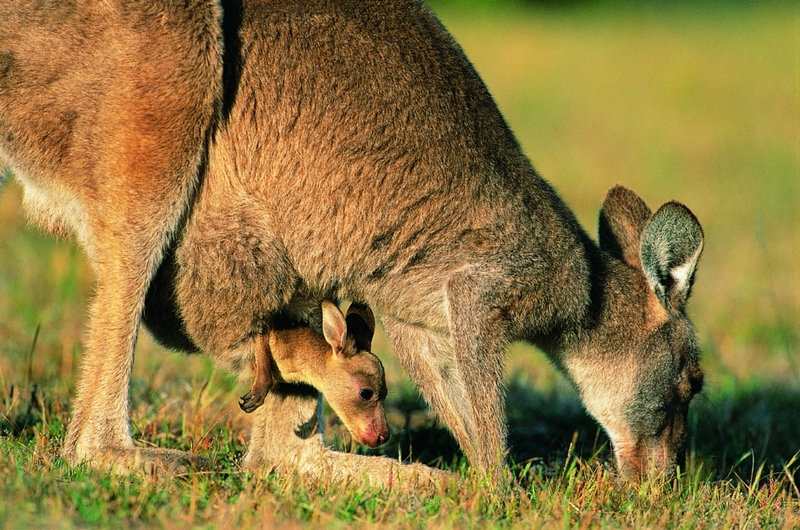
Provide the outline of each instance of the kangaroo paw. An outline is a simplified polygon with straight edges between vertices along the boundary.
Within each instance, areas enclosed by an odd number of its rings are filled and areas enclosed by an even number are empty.
[[[263,404],[267,393],[265,392],[260,392],[255,388],[248,393],[241,397],[240,396],[239,405],[242,410],[247,413],[251,413]]]

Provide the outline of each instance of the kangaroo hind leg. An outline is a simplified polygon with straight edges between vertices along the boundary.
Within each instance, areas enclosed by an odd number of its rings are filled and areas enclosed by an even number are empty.
[[[54,49],[26,45],[5,80],[10,88],[1,122],[12,124],[15,134],[7,137],[21,173],[27,173],[34,188],[46,190],[53,208],[66,197],[70,200],[70,212],[77,211],[71,226],[86,252],[96,274],[96,292],[90,308],[82,366],[71,419],[62,453],[68,461],[112,466],[124,472],[138,463],[191,461],[191,455],[158,450],[134,448],[129,427],[128,397],[135,343],[147,290],[168,244],[192,200],[217,107],[221,100],[222,52],[219,36],[221,13],[215,2],[190,4],[161,4],[144,8],[135,2],[116,10],[96,3],[79,4],[67,17],[41,18],[46,24],[23,22],[20,35],[35,34],[32,41],[46,36]],[[49,66],[63,71],[51,76],[35,72],[45,57],[64,57],[64,64]],[[69,116],[69,127],[53,128],[47,117]],[[39,142],[25,142],[19,138],[47,139],[42,148]],[[76,34],[89,40],[75,47]]]

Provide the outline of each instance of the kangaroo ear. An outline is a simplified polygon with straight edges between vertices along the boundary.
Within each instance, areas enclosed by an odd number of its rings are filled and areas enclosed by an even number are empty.
[[[671,201],[663,205],[653,216],[647,225],[642,239],[641,250],[641,260],[645,274],[651,287],[667,309],[682,310],[690,296],[695,274],[696,266],[703,249],[703,231],[697,219],[687,207],[677,202]]]
[[[641,198],[634,192],[622,186],[615,186],[609,190],[603,202],[599,217],[598,234],[600,248],[626,263],[641,269],[640,252],[641,238],[648,221],[652,215],[651,210]]]
[[[322,309],[323,319],[322,328],[325,339],[333,348],[334,356],[342,353],[344,349],[347,331],[347,325],[344,316],[336,305],[332,302],[328,300],[323,300],[321,305]]]
[[[347,328],[354,339],[359,350],[371,350],[371,342],[374,335],[375,325],[375,320],[374,315],[370,308],[366,305],[358,303],[352,303],[348,309],[346,318]]]

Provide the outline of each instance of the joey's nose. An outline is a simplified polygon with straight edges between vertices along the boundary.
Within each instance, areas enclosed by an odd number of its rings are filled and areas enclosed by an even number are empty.
[[[362,444],[366,445],[371,448],[375,448],[385,443],[389,440],[390,436],[389,432],[387,431],[374,433],[374,431],[370,434],[365,435],[362,440],[360,440]]]

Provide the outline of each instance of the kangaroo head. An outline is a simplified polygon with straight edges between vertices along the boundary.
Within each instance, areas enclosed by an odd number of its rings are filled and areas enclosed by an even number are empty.
[[[348,429],[359,442],[370,447],[376,447],[387,441],[390,435],[383,405],[387,394],[384,369],[380,360],[370,351],[375,325],[374,317],[369,307],[359,304],[351,304],[345,318],[335,304],[326,300],[322,302],[323,322],[323,334],[332,350],[323,379],[324,388],[320,389],[334,410]]]
[[[692,326],[685,313],[685,306],[691,292],[697,263],[703,248],[703,232],[697,220],[688,208],[676,202],[667,202],[653,214],[641,198],[627,188],[615,187],[610,190],[601,209],[599,224],[600,247],[606,255],[602,281],[603,291],[598,317],[580,354],[566,364],[581,393],[587,408],[604,427],[612,441],[618,468],[625,477],[634,478],[672,471],[678,466],[684,467],[688,409],[691,398],[701,390],[703,378]]]

